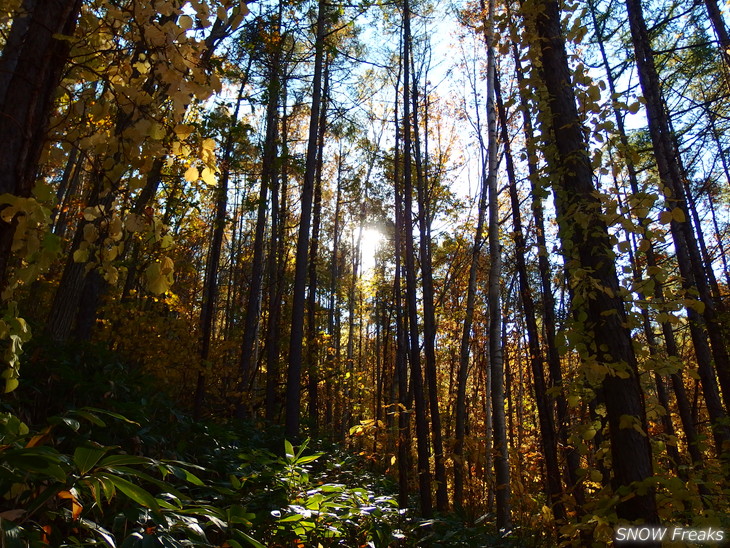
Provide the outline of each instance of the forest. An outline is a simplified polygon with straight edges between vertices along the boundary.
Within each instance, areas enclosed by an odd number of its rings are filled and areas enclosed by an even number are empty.
[[[718,545],[730,538],[730,48],[726,6],[716,0],[356,0],[3,0],[0,4],[0,447],[0,546],[11,548],[54,546],[155,547],[499,546]]]

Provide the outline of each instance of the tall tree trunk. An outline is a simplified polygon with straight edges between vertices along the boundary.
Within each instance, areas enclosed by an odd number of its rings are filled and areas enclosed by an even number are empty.
[[[730,37],[721,12],[716,0],[703,0],[714,31],[719,43],[720,54],[725,64],[725,69],[726,79],[730,85]]]
[[[422,515],[427,518],[431,517],[432,511],[429,436],[426,407],[426,401],[424,395],[419,339],[417,295],[413,233],[413,215],[412,154],[411,150],[412,138],[411,111],[410,58],[411,54],[410,5],[409,0],[403,0],[403,72],[404,76],[403,95],[404,112],[403,116],[404,214],[405,265],[407,310],[409,329],[409,358],[411,373],[411,383],[415,404],[418,466],[419,492]]]
[[[326,2],[319,0],[316,28],[314,74],[304,181],[301,193],[301,211],[296,253],[290,341],[289,363],[287,374],[285,413],[285,436],[292,441],[299,438],[301,381],[304,333],[304,322],[309,241],[317,150],[318,125],[322,91],[322,74],[324,51]]]
[[[228,190],[230,174],[230,163],[234,139],[234,129],[238,122],[238,116],[245,86],[241,85],[238,96],[235,109],[229,126],[221,162],[223,168],[216,192],[216,209],[205,271],[200,319],[200,341],[199,352],[201,369],[198,374],[194,399],[193,415],[197,418],[201,416],[205,393],[206,375],[205,371],[208,369],[213,330],[215,320],[217,299],[219,290],[218,277],[223,240],[226,224],[228,204]]]
[[[516,176],[509,139],[507,114],[501,95],[499,78],[495,77],[495,96],[501,131],[501,139],[504,147],[507,172],[509,180],[509,191],[511,204],[515,245],[515,260],[517,269],[520,299],[522,304],[528,340],[529,356],[539,422],[543,454],[545,461],[547,492],[555,519],[562,521],[566,516],[562,500],[562,486],[557,447],[558,445],[552,411],[553,398],[548,393],[545,379],[544,362],[539,340],[539,330],[536,318],[535,305],[531,290],[525,257],[527,249],[523,230]]]
[[[270,61],[269,70],[268,100],[266,116],[266,130],[262,163],[261,186],[258,201],[251,268],[251,279],[246,309],[239,367],[241,387],[241,398],[238,408],[239,417],[245,413],[244,402],[250,400],[248,393],[253,376],[254,357],[256,352],[260,315],[261,299],[264,269],[264,245],[268,203],[268,190],[275,186],[279,116],[279,101],[281,93],[281,49],[277,47]],[[276,32],[278,33],[280,22],[278,22]]]
[[[482,170],[480,176],[481,181],[477,214],[477,223],[471,253],[464,322],[460,343],[456,406],[455,443],[453,454],[454,466],[454,505],[458,510],[463,507],[464,470],[463,451],[467,425],[466,406],[466,391],[469,374],[470,348],[475,307],[477,283],[477,276],[481,252],[484,242],[483,234],[486,210],[487,189],[486,164],[484,157],[485,146],[481,145],[480,149]],[[479,116],[477,107],[477,126],[480,127]],[[477,137],[482,142],[481,132]]]
[[[487,65],[487,92],[488,172],[487,178],[489,219],[488,234],[490,257],[490,264],[488,285],[489,333],[489,363],[492,384],[491,389],[493,428],[493,446],[496,487],[496,521],[498,529],[508,530],[511,526],[511,496],[508,448],[504,406],[505,402],[505,387],[502,336],[502,313],[500,293],[501,287],[501,248],[499,238],[499,213],[497,175],[498,164],[497,153],[497,130],[494,98],[496,73],[494,46],[494,22],[495,0],[489,0],[486,31]]]
[[[690,295],[696,291],[704,309],[702,313],[698,312],[696,306],[686,306],[692,338],[700,369],[703,385],[714,383],[714,374],[710,371],[713,356],[725,404],[725,411],[730,408],[730,359],[722,330],[718,321],[715,304],[711,296],[697,243],[689,215],[682,171],[678,161],[678,152],[675,147],[667,113],[664,105],[658,76],[640,1],[636,0],[627,0],[627,9],[640,83],[645,100],[648,123],[661,184],[671,195],[666,199],[667,213],[670,219],[670,228],[675,246],[678,265],[683,279],[683,288]],[[726,427],[714,424],[715,436],[722,436],[718,449],[728,440]],[[707,337],[710,341],[711,356],[707,348]]]
[[[413,56],[411,52],[412,83],[411,92],[412,107],[414,156],[416,167],[416,178],[419,234],[419,250],[421,273],[421,288],[423,296],[423,329],[426,383],[430,408],[436,483],[436,505],[439,512],[448,512],[447,478],[443,448],[441,420],[438,391],[439,390],[435,351],[436,331],[433,278],[431,254],[431,208],[428,185],[428,175],[423,164],[428,164],[427,150],[424,158],[421,151],[420,128],[418,112],[418,80],[415,73]],[[426,115],[424,122],[426,137],[428,119]],[[425,102],[429,101],[426,95]]]
[[[581,458],[576,449],[569,441],[570,420],[567,400],[563,386],[563,374],[556,339],[556,329],[557,323],[551,270],[547,245],[543,207],[543,197],[545,190],[540,182],[535,146],[535,133],[527,94],[528,84],[525,79],[521,63],[521,57],[515,36],[512,38],[512,50],[516,76],[519,86],[519,99],[523,122],[523,132],[525,137],[528,173],[531,186],[531,208],[535,224],[539,276],[540,280],[542,321],[544,333],[544,343],[550,379],[550,386],[555,391],[556,423],[556,430],[565,455],[566,467],[565,482],[580,510],[585,502],[585,496],[579,480],[578,471],[581,467]],[[513,18],[508,6],[509,17]]]
[[[687,439],[691,458],[695,467],[702,468],[702,458],[698,443],[697,431],[691,417],[689,402],[679,373],[673,373],[671,377],[681,420]],[[641,195],[637,173],[630,151],[630,146],[624,123],[624,117],[615,104],[612,108],[632,193],[637,200]],[[595,2],[591,0],[588,4],[610,92],[612,97],[618,96],[613,73],[604,44],[603,28],[597,20]],[[708,402],[717,402],[716,404],[708,403],[708,407],[713,407],[709,414],[714,423],[718,420],[716,413],[720,413],[719,417],[724,416],[717,392],[716,383],[709,383]],[[667,352],[669,356],[679,359],[674,334],[670,323],[666,320],[662,325]],[[653,333],[647,308],[642,308],[642,318],[650,350],[656,346],[652,341]],[[649,239],[646,252],[647,270],[658,269],[653,240]],[[659,303],[664,302],[662,285],[657,281],[655,285],[655,294]],[[651,221],[646,216],[638,215],[637,220],[642,228],[647,229]],[[641,274],[635,270],[634,279],[641,279]],[[632,266],[636,267],[636,262],[632,260]]]
[[[319,376],[318,365],[317,316],[316,312],[317,302],[317,270],[319,254],[319,245],[322,204],[322,174],[325,136],[326,132],[327,106],[329,90],[329,70],[328,55],[325,59],[323,93],[322,104],[320,113],[314,195],[312,227],[309,256],[309,280],[307,310],[307,357],[309,400],[309,416],[310,426],[313,436],[318,432],[318,392]]]
[[[411,458],[410,419],[408,409],[409,401],[408,390],[407,353],[407,339],[403,303],[401,274],[402,270],[403,240],[405,234],[402,184],[400,170],[401,163],[400,150],[400,123],[398,107],[399,103],[399,89],[403,64],[399,63],[395,86],[395,101],[394,110],[395,134],[393,176],[395,203],[394,249],[395,261],[395,267],[393,293],[393,302],[396,312],[396,339],[395,372],[398,388],[398,450],[399,506],[406,509],[409,505],[409,473],[411,466]],[[403,34],[401,32],[401,48]]]
[[[339,329],[339,300],[338,291],[339,285],[338,281],[339,275],[339,249],[341,233],[341,219],[342,191],[343,183],[342,178],[344,165],[342,143],[340,139],[337,160],[337,187],[335,200],[334,223],[332,238],[332,249],[330,261],[330,280],[328,310],[328,327],[327,331],[332,345],[328,353],[328,370],[333,373],[339,365],[340,334]],[[326,401],[325,416],[327,424],[332,424],[332,398],[328,397]],[[328,391],[332,383],[327,383]]]
[[[280,177],[280,193],[279,186],[275,180],[272,189],[272,203],[271,246],[269,252],[269,278],[268,282],[269,306],[268,326],[266,335],[267,361],[265,408],[265,415],[268,420],[273,422],[276,417],[280,402],[278,395],[280,344],[281,327],[280,323],[285,269],[287,260],[286,253],[283,247],[285,242],[286,230],[288,185],[287,162],[289,154],[287,141],[288,137],[288,117],[285,111],[282,117],[281,140],[282,147],[281,156],[283,160],[278,176]],[[282,103],[285,110],[287,102],[287,87],[284,81]]]
[[[16,14],[0,58],[0,141],[4,142],[0,150],[0,195],[7,193],[23,197],[30,197],[35,182],[42,150],[45,145],[55,94],[70,52],[71,42],[60,37],[73,36],[81,6],[81,0],[24,0]],[[9,223],[0,221],[0,291],[6,288],[11,249],[16,223],[15,219]]]
[[[567,268],[571,273],[582,272],[594,289],[590,291],[574,287],[573,305],[583,321],[581,326],[575,325],[585,337],[584,368],[596,364],[611,371],[620,371],[622,376],[605,374],[600,384],[607,410],[615,489],[631,489],[632,482],[641,482],[652,476],[652,454],[646,431],[646,420],[635,355],[626,322],[624,304],[619,295],[619,285],[607,230],[592,180],[593,175],[586,143],[576,104],[561,25],[559,3],[554,0],[543,0],[537,3],[540,9],[535,22],[545,85],[550,98],[546,107],[563,175],[554,185],[560,235]],[[617,502],[617,513],[620,518],[657,524],[658,518],[653,489]],[[627,415],[637,428],[624,428]]]

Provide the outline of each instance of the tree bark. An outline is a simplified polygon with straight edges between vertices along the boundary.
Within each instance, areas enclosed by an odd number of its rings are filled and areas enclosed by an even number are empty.
[[[593,175],[583,130],[576,105],[560,19],[560,9],[557,1],[543,0],[538,3],[540,10],[535,22],[539,40],[544,82],[549,95],[547,110],[563,176],[554,183],[560,237],[567,267],[573,278],[573,303],[584,339],[586,349],[583,353],[584,367],[598,367],[613,373],[603,373],[600,388],[604,396],[608,418],[615,491],[632,491],[632,482],[642,482],[652,476],[652,454],[646,431],[646,420],[635,355],[626,322],[625,313],[607,230],[592,180]],[[617,503],[617,514],[622,519],[659,523],[653,489],[647,490]],[[601,289],[593,292],[580,287],[574,277],[578,274],[585,280],[584,284]],[[631,426],[626,428],[625,420],[631,420]]]
[[[54,98],[67,62],[71,46],[68,40],[60,39],[58,35],[73,36],[80,11],[81,0],[24,0],[14,20],[0,59],[0,141],[4,142],[0,150],[0,195],[7,193],[29,198],[34,186],[41,154],[45,145]],[[11,223],[0,222],[0,292],[6,288],[11,249],[16,223],[15,219]]]
[[[423,308],[423,334],[424,342],[425,374],[430,410],[435,470],[436,492],[436,505],[439,512],[447,512],[449,506],[448,499],[446,469],[443,448],[441,418],[438,392],[439,388],[437,371],[435,346],[436,340],[436,326],[433,278],[431,254],[431,206],[428,196],[428,188],[429,182],[424,164],[428,164],[427,150],[425,159],[421,151],[420,128],[418,110],[418,80],[415,73],[413,56],[411,52],[412,83],[411,92],[412,107],[414,156],[416,167],[416,176],[419,237],[419,251],[421,274],[421,284]],[[424,122],[426,126],[426,136],[428,119],[426,115]],[[429,101],[427,95],[424,101]]]
[[[319,0],[316,26],[314,74],[304,181],[301,193],[301,212],[296,252],[290,341],[289,364],[287,375],[285,413],[285,436],[292,441],[297,440],[299,436],[302,361],[303,355],[305,305],[309,241],[317,150],[318,125],[322,91],[322,75],[324,51],[326,2]]]
[[[511,204],[515,245],[515,259],[517,270],[520,297],[524,314],[533,384],[540,428],[543,456],[545,461],[547,492],[555,518],[561,522],[566,516],[562,500],[562,486],[557,447],[557,439],[552,412],[553,398],[548,393],[546,383],[543,356],[539,340],[539,330],[536,318],[536,309],[529,282],[529,277],[525,257],[527,248],[523,230],[519,197],[517,191],[517,180],[511,151],[506,110],[502,100],[499,79],[495,77],[495,96],[501,131],[501,138],[505,151],[506,166],[509,182],[509,191]]]
[[[199,352],[201,369],[198,374],[194,399],[193,415],[196,419],[201,416],[205,393],[206,373],[209,364],[210,350],[214,326],[219,288],[218,279],[224,232],[226,227],[228,203],[228,186],[230,175],[230,164],[234,138],[234,129],[238,122],[238,116],[245,86],[241,85],[239,92],[235,109],[230,123],[221,161],[222,171],[216,192],[216,208],[211,235],[211,241],[206,263],[200,319],[200,341]]]
[[[686,307],[693,342],[703,383],[711,392],[715,377],[711,365],[713,357],[722,392],[726,412],[730,407],[730,359],[721,327],[718,321],[715,304],[711,296],[688,210],[682,172],[663,100],[658,76],[640,1],[636,0],[626,0],[627,10],[641,88],[644,95],[649,129],[661,184],[670,194],[666,199],[667,213],[671,217],[670,228],[675,245],[677,260],[685,291],[690,295],[697,292],[703,311],[699,312],[694,305]],[[728,441],[728,428],[715,422],[713,428],[718,445],[718,450],[725,451],[723,447]],[[710,344],[709,350],[707,342],[708,337]]]

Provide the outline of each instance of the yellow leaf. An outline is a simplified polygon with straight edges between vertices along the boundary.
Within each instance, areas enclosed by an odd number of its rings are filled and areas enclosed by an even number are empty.
[[[193,166],[192,166],[187,169],[187,170],[184,175],[184,177],[186,181],[191,183],[196,181],[199,177],[199,173],[197,168]]]
[[[151,263],[146,270],[145,274],[147,281],[147,289],[154,294],[163,294],[168,290],[170,286],[168,278],[161,270],[161,266],[159,262]]]
[[[214,171],[207,167],[203,169],[201,176],[204,182],[210,186],[214,186],[218,183]]]
[[[166,256],[162,260],[160,270],[162,274],[167,275],[172,274],[174,267],[173,260]]]
[[[179,124],[173,129],[178,139],[182,140],[186,139],[193,133],[194,129],[191,125],[185,124]]]
[[[92,224],[88,224],[83,227],[83,236],[85,241],[92,243],[96,241],[99,235],[98,229]]]
[[[0,216],[4,222],[10,223],[18,209],[14,206],[8,206],[4,208],[0,211]]]
[[[215,141],[211,138],[206,138],[203,142],[201,147],[205,150],[209,150],[211,151],[215,149],[216,145]]]
[[[674,208],[671,212],[672,219],[678,222],[685,222],[686,218],[684,213],[683,210],[677,207],[678,208]]]
[[[93,221],[99,217],[103,214],[103,210],[102,206],[96,206],[94,207],[88,207],[84,209],[83,215],[86,221]]]
[[[189,30],[193,25],[193,21],[191,17],[187,15],[183,15],[179,17],[178,22],[179,27],[184,30]]]
[[[15,378],[9,378],[6,380],[5,393],[13,392],[18,386],[20,382]]]
[[[79,263],[83,263],[88,261],[88,249],[79,249],[75,251],[74,250],[73,257],[74,262]]]
[[[163,139],[166,135],[166,131],[164,126],[157,122],[153,122],[151,126],[149,134],[151,138],[155,140],[159,140]]]

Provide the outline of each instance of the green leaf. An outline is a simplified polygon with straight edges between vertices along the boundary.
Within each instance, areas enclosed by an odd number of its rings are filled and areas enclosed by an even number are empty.
[[[4,391],[5,393],[9,393],[13,391],[18,387],[19,383],[18,379],[17,378],[13,378],[11,377],[6,380]]]
[[[75,448],[73,459],[78,468],[81,475],[85,475],[95,466],[108,450],[104,448],[90,447],[84,447],[83,446]]]
[[[176,477],[183,479],[194,485],[201,486],[205,485],[203,481],[195,475],[188,471],[182,468],[175,466],[169,466],[169,468]]]
[[[166,492],[180,499],[186,499],[188,498],[177,490],[169,483],[151,476],[148,474],[137,469],[124,466],[116,466],[114,467],[109,467],[108,470],[118,473],[137,478],[150,483],[159,487]]]
[[[146,465],[151,463],[149,458],[132,455],[110,455],[102,460],[99,464],[99,467],[108,468],[130,465]]]
[[[114,475],[105,475],[105,478],[109,480],[113,485],[128,497],[139,504],[155,511],[159,511],[159,506],[156,500],[149,492],[125,479]]]
[[[102,409],[93,407],[85,407],[80,410],[87,411],[99,414],[104,414],[108,416],[112,417],[133,425],[140,426],[139,423],[124,416],[120,414]]]
[[[294,449],[291,443],[287,440],[284,441],[285,446],[285,450],[286,458],[290,460],[290,459],[294,459],[295,455]]]
[[[77,410],[73,412],[73,413],[97,426],[106,427],[106,423],[94,414],[86,411]]]
[[[12,522],[3,518],[0,518],[0,531],[2,531],[3,537],[2,546],[9,548],[25,548],[27,545],[23,538],[24,528],[19,526]]]
[[[323,455],[320,452],[319,454],[315,454],[301,457],[296,460],[297,464],[305,464],[314,461]]]
[[[107,544],[113,548],[116,546],[113,535],[107,530],[98,524],[89,520],[82,518],[81,517],[79,523],[88,529],[93,531],[102,537]]]
[[[278,520],[279,523],[292,522],[296,521],[300,521],[304,516],[300,514],[293,514],[293,515],[282,518]]]
[[[62,417],[50,417],[47,422],[52,425],[64,424],[72,430],[77,433],[80,428],[80,423],[76,420],[69,417],[65,417],[61,416]]]
[[[256,548],[266,548],[266,546],[247,534],[246,533],[239,530],[234,531],[237,535],[237,536],[241,537],[248,542],[253,546]]]
[[[61,482],[65,482],[67,478],[66,473],[63,468],[59,465],[60,461],[56,452],[47,448],[29,448],[5,452],[3,455],[3,462],[4,466],[13,469],[14,472],[23,474],[28,473],[37,473],[52,477]]]

